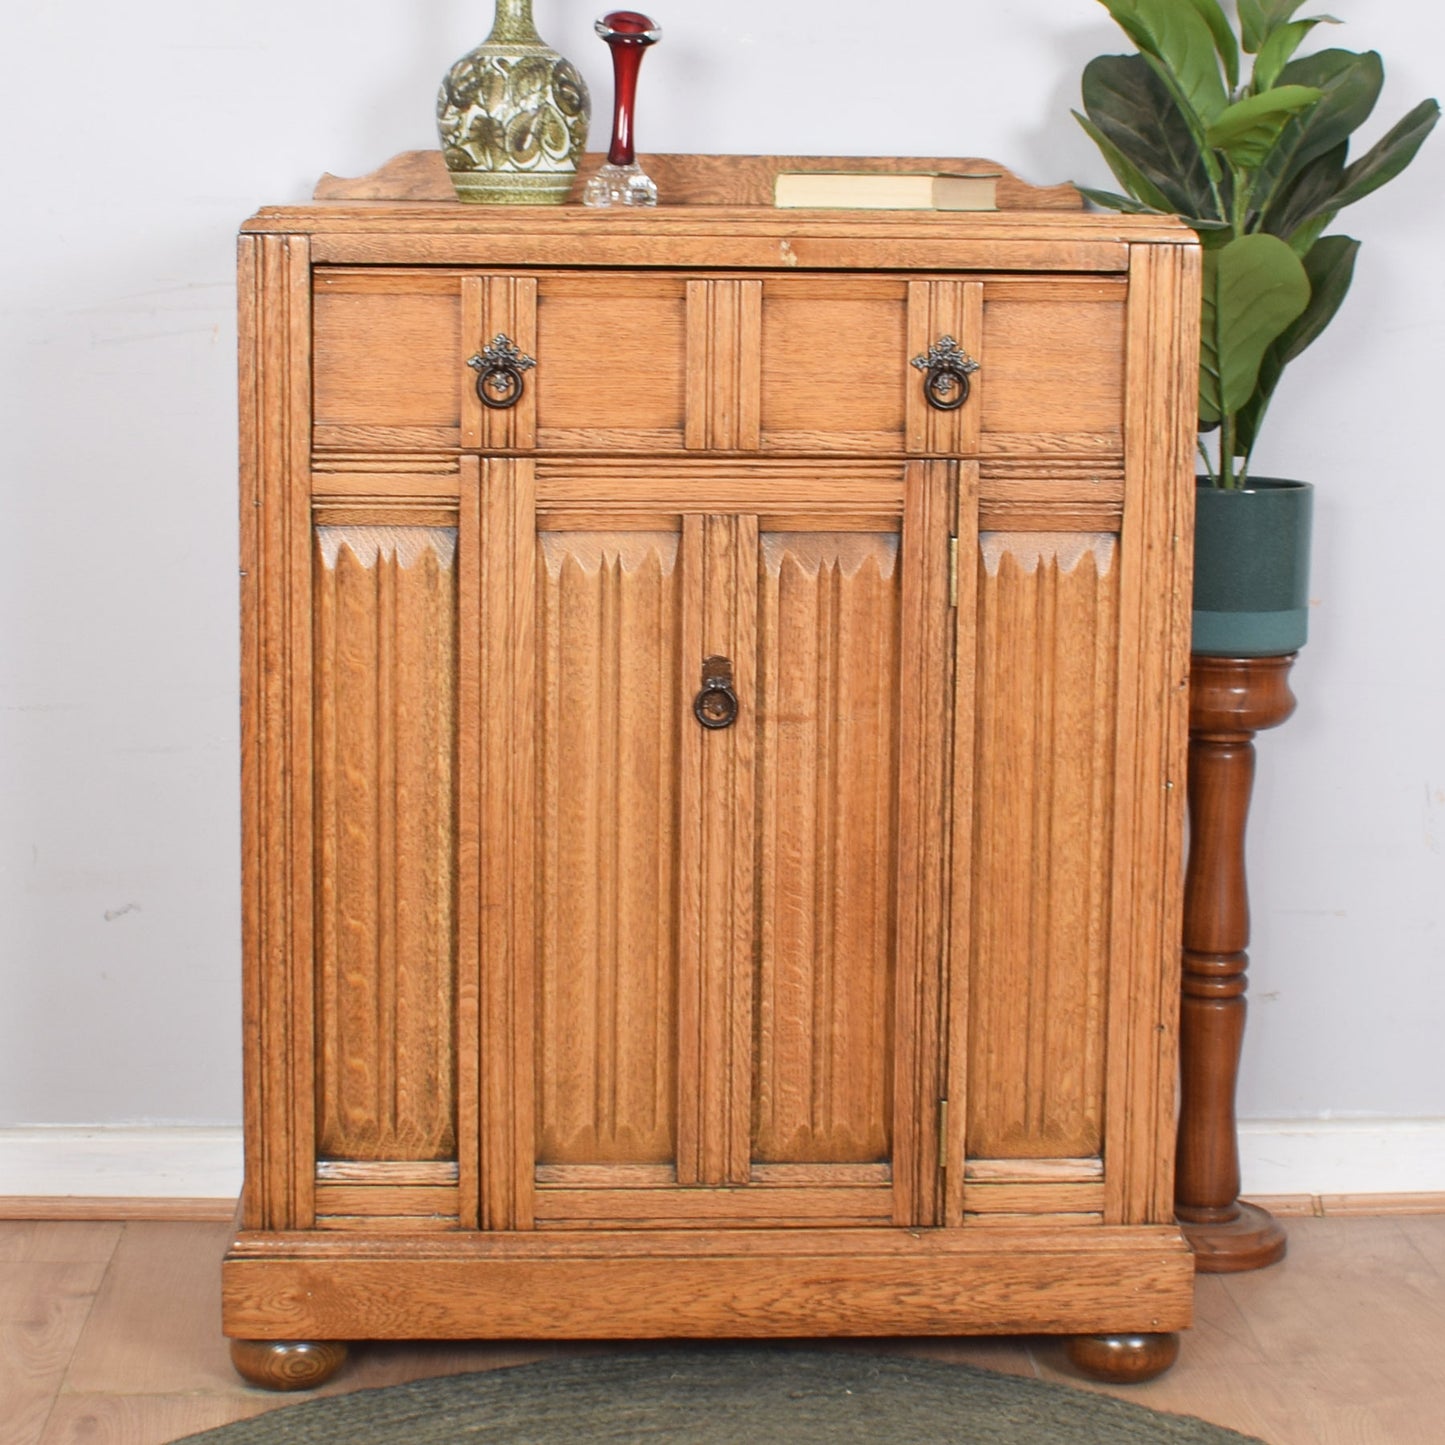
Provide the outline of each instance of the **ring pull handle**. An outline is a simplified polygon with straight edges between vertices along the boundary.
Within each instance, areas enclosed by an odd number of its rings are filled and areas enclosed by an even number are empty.
[[[524,354],[507,335],[499,333],[489,345],[467,361],[467,365],[477,371],[476,390],[482,403],[493,410],[513,407],[520,399],[524,390],[523,373],[536,365],[535,359]]]
[[[702,686],[693,703],[693,712],[700,724],[707,729],[721,729],[732,725],[738,714],[738,699],[733,687],[733,671],[730,659],[720,656],[709,656],[702,663]]]
[[[925,373],[924,392],[928,403],[936,409],[946,411],[958,409],[967,399],[970,389],[969,376],[980,369],[979,364],[964,351],[952,336],[944,335],[925,354],[912,358],[910,365]]]

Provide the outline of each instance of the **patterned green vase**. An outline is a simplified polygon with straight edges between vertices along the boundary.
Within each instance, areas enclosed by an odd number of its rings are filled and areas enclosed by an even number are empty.
[[[522,204],[561,203],[567,199],[587,137],[591,98],[576,67],[542,42],[532,22],[532,0],[496,0],[494,25],[488,39],[455,62],[443,80],[437,103],[438,127],[443,155],[459,198],[467,202]]]

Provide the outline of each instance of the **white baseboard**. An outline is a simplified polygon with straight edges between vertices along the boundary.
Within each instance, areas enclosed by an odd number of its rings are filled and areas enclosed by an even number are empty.
[[[1237,1127],[1244,1195],[1325,1195],[1438,1194],[1445,1191],[1445,1118],[1344,1120],[1244,1120]]]
[[[152,1126],[74,1127],[28,1127],[0,1130],[0,1197],[16,1196],[146,1198],[236,1199],[240,1192],[243,1169],[242,1135],[239,1127]]]
[[[153,1127],[28,1127],[0,1130],[0,1196],[234,1199],[241,1189],[242,1145],[240,1128],[157,1126]],[[1244,1194],[1257,1196],[1445,1193],[1445,1119],[1249,1120],[1238,1126]]]

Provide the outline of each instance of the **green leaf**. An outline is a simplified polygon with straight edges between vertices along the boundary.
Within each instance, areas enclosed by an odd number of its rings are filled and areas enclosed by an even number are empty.
[[[1251,234],[1236,238],[1220,249],[1205,250],[1201,348],[1200,421],[1207,423],[1235,414],[1251,399],[1266,350],[1306,308],[1310,298],[1310,285],[1302,263],[1282,240],[1266,234]]]
[[[1340,187],[1348,155],[1348,141],[1342,141],[1335,148],[1316,158],[1297,173],[1289,183],[1280,189],[1261,217],[1259,229],[1281,237],[1290,243],[1297,254],[1302,255],[1309,250],[1314,238],[1302,246],[1296,242],[1296,233],[1313,217],[1323,213]]]
[[[1205,22],[1192,3],[1181,4],[1179,0],[1099,0],[1144,54],[1152,58],[1163,80],[1204,126],[1224,110],[1228,97],[1216,56],[1213,38]]]
[[[1131,197],[1076,184],[1076,189],[1084,196],[1098,206],[1128,214],[1149,214],[1153,215],[1168,214],[1136,200]]]
[[[1290,19],[1305,0],[1238,0],[1237,8],[1240,20],[1243,48],[1250,53],[1258,53],[1274,31]]]
[[[1087,117],[1075,111],[1074,116],[1099,148],[1115,177],[1129,194],[1154,211],[1161,213],[1172,213],[1175,208],[1168,196],[1158,189],[1146,175]]]
[[[1246,457],[1253,449],[1262,420],[1285,367],[1317,339],[1336,315],[1350,287],[1360,242],[1347,236],[1336,235],[1322,238],[1302,261],[1311,287],[1309,305],[1266,351],[1253,396],[1238,415],[1237,450]]]
[[[1311,288],[1310,302],[1305,310],[1271,347],[1280,368],[1296,358],[1315,341],[1334,318],[1351,286],[1355,264],[1361,242],[1343,235],[1332,235],[1321,239],[1302,260]]]
[[[1159,192],[1168,198],[1168,209],[1184,215],[1213,216],[1217,208],[1199,144],[1171,94],[1147,60],[1139,55],[1097,57],[1085,67],[1081,85],[1084,107],[1091,121]]]
[[[1237,7],[1240,21],[1242,46],[1245,51],[1252,54],[1258,52],[1264,42],[1266,33],[1266,23],[1262,6],[1259,0],[1238,0]]]
[[[1296,255],[1303,258],[1308,255],[1321,239],[1323,233],[1334,221],[1337,212],[1330,210],[1312,219],[1289,238],[1289,244]]]
[[[1364,155],[1345,170],[1341,189],[1334,196],[1332,204],[1337,211],[1363,198],[1398,175],[1412,160],[1439,118],[1440,107],[1433,98],[1421,102]]]
[[[1349,137],[1371,115],[1384,83],[1383,65],[1377,52],[1356,53],[1332,48],[1290,61],[1281,71],[1278,84],[1314,87],[1324,93],[1318,106],[1298,119],[1297,126],[1281,137],[1281,154],[1289,174]]]
[[[1229,106],[1207,130],[1208,144],[1225,154],[1233,165],[1242,169],[1254,170],[1261,166],[1271,153],[1281,132],[1293,117],[1320,101],[1323,93],[1314,88],[1301,86],[1284,86],[1258,95],[1250,96]]]
[[[1263,93],[1275,84],[1282,69],[1308,34],[1320,23],[1339,23],[1331,17],[1315,17],[1300,21],[1292,22],[1274,31],[1261,49],[1253,69],[1251,87],[1257,93]]]
[[[1224,68],[1226,82],[1231,92],[1239,83],[1240,55],[1239,46],[1227,17],[1217,0],[1190,0],[1211,33],[1216,51]]]

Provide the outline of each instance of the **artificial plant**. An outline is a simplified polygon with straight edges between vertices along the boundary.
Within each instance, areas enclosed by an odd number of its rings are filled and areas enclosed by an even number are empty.
[[[1358,159],[1349,160],[1349,137],[1370,117],[1384,82],[1380,55],[1329,48],[1299,57],[1296,52],[1311,32],[1334,17],[1293,18],[1305,0],[1238,0],[1233,19],[1217,0],[1099,0],[1139,50],[1136,54],[1096,57],[1083,72],[1081,121],[1127,194],[1082,189],[1096,203],[1122,211],[1177,214],[1198,232],[1205,250],[1199,403],[1200,433],[1218,432],[1213,458],[1201,435],[1200,452],[1214,486],[1243,487],[1260,426],[1283,371],[1329,324],[1350,287],[1359,241],[1344,235],[1324,234],[1341,210],[1388,182],[1409,164],[1439,117],[1438,102],[1425,99]]]

